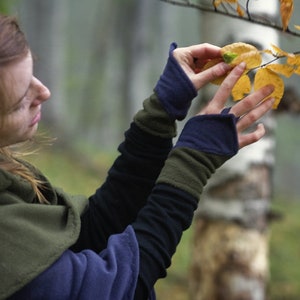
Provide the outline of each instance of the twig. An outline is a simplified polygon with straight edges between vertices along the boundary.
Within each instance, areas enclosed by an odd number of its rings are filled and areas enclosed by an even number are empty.
[[[251,15],[250,11],[249,10],[249,4],[250,0],[247,1],[246,6],[247,17],[242,17],[236,14],[231,13],[227,11],[226,11],[219,10],[213,5],[214,1],[212,1],[212,6],[210,7],[203,5],[190,2],[192,1],[187,1],[183,2],[179,0],[159,0],[159,1],[178,6],[187,7],[199,10],[203,12],[212,13],[221,15],[232,18],[237,19],[259,25],[271,28],[291,36],[300,37],[300,33],[293,31],[289,30],[285,31],[284,32],[282,26],[280,26],[274,23],[268,22],[265,19],[263,20],[258,16]]]

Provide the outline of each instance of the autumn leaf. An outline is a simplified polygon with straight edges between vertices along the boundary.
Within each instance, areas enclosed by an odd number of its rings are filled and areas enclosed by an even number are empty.
[[[236,4],[236,11],[239,17],[243,17],[245,13],[244,11],[238,2],[238,0],[214,0],[213,3],[213,4],[216,9],[219,5],[224,4]]]
[[[294,74],[299,75],[300,75],[300,55],[298,54],[290,54],[287,58],[287,62],[288,64],[293,66],[294,68]]]
[[[245,15],[245,12],[239,4],[238,3],[237,8],[236,10],[239,16],[242,17]]]
[[[215,0],[214,2],[213,0],[213,5],[216,7],[220,5],[221,4],[228,4],[226,3],[233,4],[238,4],[238,0]]]
[[[256,73],[254,80],[254,91],[258,90],[264,86],[271,84],[273,85],[275,89],[272,94],[267,98],[274,97],[275,101],[273,105],[273,109],[277,108],[282,98],[284,91],[284,82],[280,76],[274,72],[266,68],[260,68]]]
[[[201,71],[204,71],[223,61],[222,58],[214,58],[216,59],[212,59],[207,62],[204,66]],[[220,85],[226,77],[228,75],[226,74],[220,77],[215,79],[216,80],[211,81],[211,83],[216,85]]]
[[[294,1],[292,0],[280,0],[280,12],[282,24],[283,30],[286,31],[288,27],[289,23],[290,20],[293,13],[294,7]]]
[[[221,50],[221,54],[224,62],[228,63],[229,65],[233,66],[237,65],[243,61],[246,62],[246,69],[245,74],[249,70],[256,68],[260,66],[262,60],[261,55],[257,48],[252,45],[240,42],[224,46]],[[220,58],[215,58],[217,59],[212,59],[207,62],[201,71],[204,71],[220,62]],[[228,74],[224,75],[212,81],[213,84],[220,85]]]
[[[294,25],[295,29],[300,30],[300,25]]]
[[[246,69],[249,70],[254,69],[260,66],[262,62],[262,58],[260,52],[257,50],[253,51],[251,51],[244,53],[243,53],[237,57],[237,58],[232,61],[232,64],[237,65],[242,62],[244,61],[246,64]]]
[[[290,55],[291,54],[283,50],[277,46],[273,44],[271,44],[272,54],[277,57],[286,57]],[[265,52],[267,52],[266,50]]]
[[[251,83],[250,79],[248,75],[244,74],[245,75],[241,76],[233,88],[231,93],[234,101],[236,101],[240,100],[250,93],[251,89]]]
[[[284,76],[289,78],[294,72],[295,69],[294,68],[292,65],[284,64],[269,64],[271,65],[267,65],[266,68],[278,74],[284,75]]]
[[[287,63],[291,65],[300,66],[300,56],[299,54],[295,55],[296,54],[290,54],[287,58]]]
[[[222,55],[224,56],[222,56],[225,63],[230,64],[238,55],[237,53],[227,52]]]
[[[300,66],[299,66],[295,68],[294,72],[295,73],[293,74],[300,75]]]
[[[276,109],[282,98],[284,91],[284,82],[281,76],[289,77],[294,74],[300,75],[300,54],[287,52],[275,45],[271,45],[271,49],[261,50],[259,51],[255,46],[241,42],[237,42],[225,46],[221,48],[221,52],[222,58],[213,59],[209,60],[201,71],[203,71],[215,65],[221,61],[224,61],[233,67],[237,65],[242,61],[246,62],[246,68],[244,73],[233,88],[231,93],[234,101],[236,101],[241,99],[251,92],[252,84],[255,91],[271,83],[275,88],[274,92],[268,97],[275,97],[275,102],[272,109]],[[268,63],[262,64],[262,53],[266,53],[275,57]],[[230,72],[230,70],[228,73],[212,82],[212,83],[220,85]],[[254,82],[252,83],[247,73],[259,68],[254,77]],[[285,59],[285,63],[273,63],[279,59]]]
[[[233,66],[237,65],[243,61],[247,64],[246,69],[250,70],[251,69],[255,68],[261,65],[262,58],[260,53],[257,49],[257,48],[252,45],[246,43],[238,42],[239,43],[234,43],[227,45],[222,48],[221,49],[221,53],[223,57],[228,53],[235,54],[236,54],[236,57],[232,60],[230,64]]]

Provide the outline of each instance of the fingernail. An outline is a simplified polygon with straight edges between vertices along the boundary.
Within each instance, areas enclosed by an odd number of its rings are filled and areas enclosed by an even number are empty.
[[[246,67],[246,63],[244,61],[242,62],[237,66],[240,68],[244,70]]]
[[[272,107],[275,102],[275,98],[273,97],[270,98],[266,100],[269,102],[269,103],[271,107]]]
[[[224,71],[228,71],[232,69],[232,68],[233,67],[228,64],[224,62],[223,62],[221,63],[220,63],[222,68],[223,68]]]
[[[269,84],[268,86],[267,84],[268,92],[270,93],[274,91],[275,90],[275,86],[273,84]]]

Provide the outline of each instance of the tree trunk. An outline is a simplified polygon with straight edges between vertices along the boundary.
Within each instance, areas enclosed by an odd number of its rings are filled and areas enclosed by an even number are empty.
[[[273,133],[275,124],[273,115],[269,114],[264,120],[268,133],[264,139],[253,145],[241,150],[237,156],[225,164],[210,181],[204,192],[195,220],[195,228],[191,272],[190,289],[191,299],[204,300],[262,300],[266,299],[269,272],[268,263],[268,240],[269,236],[268,221],[272,192],[271,181],[273,161],[274,137]],[[245,42],[253,44],[259,48],[268,48],[271,43],[278,45],[278,39],[276,34],[272,29],[268,29],[219,16],[215,16],[211,14],[201,14],[203,40],[220,46],[234,42]],[[204,100],[210,99],[214,89],[210,88],[203,93]],[[268,4],[269,19],[276,11],[276,7],[271,7],[271,3]],[[255,5],[255,10],[259,11],[261,1],[252,1]]]
[[[266,299],[266,290],[268,279],[268,212],[271,195],[271,187],[270,178],[271,172],[269,164],[257,163],[247,167],[244,173],[223,177],[223,182],[216,182],[217,186],[212,185],[207,189],[205,201],[199,210],[198,216],[195,222],[195,239],[193,247],[193,257],[191,291],[194,299],[216,299],[221,300],[244,299],[259,300]]]

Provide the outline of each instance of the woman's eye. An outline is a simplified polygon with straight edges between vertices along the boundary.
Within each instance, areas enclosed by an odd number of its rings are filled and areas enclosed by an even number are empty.
[[[26,96],[21,100],[22,101],[15,106],[13,107],[9,110],[9,113],[12,113],[17,112],[23,109],[25,106],[26,98],[25,100]]]
[[[16,112],[21,110],[24,106],[22,105],[17,105],[19,106],[15,107],[13,111]]]

